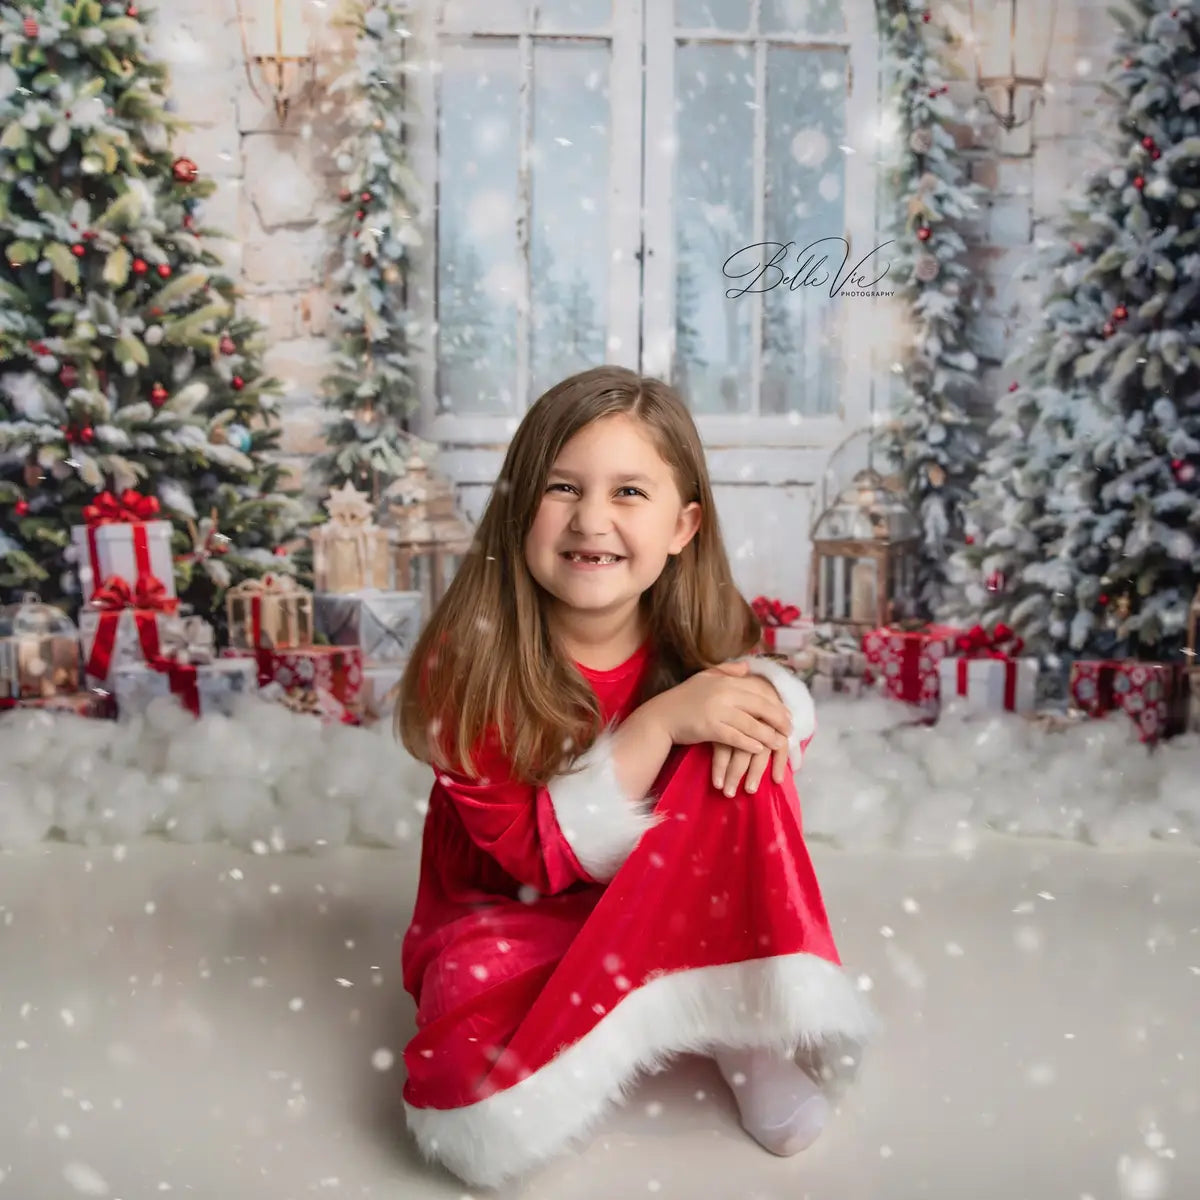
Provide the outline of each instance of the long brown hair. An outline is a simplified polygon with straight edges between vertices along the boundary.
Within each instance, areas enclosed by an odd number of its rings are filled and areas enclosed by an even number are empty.
[[[476,774],[470,751],[494,727],[515,779],[543,784],[594,741],[603,728],[598,701],[585,679],[555,646],[545,616],[542,591],[528,570],[523,546],[540,504],[550,471],[564,445],[580,430],[602,418],[625,413],[640,421],[673,472],[683,503],[700,503],[700,530],[642,597],[653,658],[638,702],[676,685],[694,673],[749,651],[758,642],[761,626],[735,585],[720,532],[701,440],[683,399],[670,385],[617,366],[599,366],[563,380],[538,399],[515,432],[469,553],[417,641],[401,682],[395,713],[396,732],[411,755],[439,769]]]

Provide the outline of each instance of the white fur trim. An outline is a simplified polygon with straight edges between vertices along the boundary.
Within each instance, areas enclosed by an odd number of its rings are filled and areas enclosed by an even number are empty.
[[[553,778],[547,788],[562,833],[584,869],[597,881],[607,882],[612,879],[644,833],[658,823],[659,817],[646,810],[649,802],[627,797],[619,784],[612,748],[614,735],[605,731],[575,763],[579,770]]]
[[[720,1047],[766,1046],[787,1053],[861,1043],[874,1032],[876,1022],[866,1001],[841,969],[814,955],[801,953],[675,972],[655,978],[625,996],[589,1033],[526,1079],[477,1103],[453,1109],[405,1108],[408,1126],[425,1158],[440,1162],[469,1184],[494,1188],[566,1150],[571,1142],[589,1133],[606,1112],[630,1092],[640,1071],[656,1072],[678,1053],[710,1053]]]
[[[749,656],[735,661],[744,661],[749,664],[751,673],[767,679],[775,688],[784,704],[790,711],[793,725],[789,743],[793,753],[794,765],[799,767],[799,749],[802,743],[813,736],[816,726],[815,707],[810,693],[805,683],[789,670],[777,662],[761,656]]]

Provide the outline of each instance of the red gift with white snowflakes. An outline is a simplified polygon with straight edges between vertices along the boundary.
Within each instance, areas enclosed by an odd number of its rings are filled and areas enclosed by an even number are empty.
[[[939,663],[953,651],[954,644],[961,631],[951,626],[930,624],[914,630],[885,626],[870,631],[863,636],[862,649],[868,664],[864,678],[866,683],[880,682],[885,692],[894,698],[936,712],[940,696]]]
[[[286,694],[307,693],[330,696],[336,699],[350,716],[357,716],[361,712],[363,679],[362,651],[358,646],[333,646],[323,645],[280,650],[260,649],[256,654],[260,686],[265,687],[271,683],[278,683]]]
[[[1135,660],[1082,660],[1072,664],[1069,687],[1072,704],[1090,716],[1100,717],[1115,709],[1123,710],[1135,724],[1142,742],[1151,743],[1182,731],[1186,722],[1187,690],[1184,664],[1143,662]]]

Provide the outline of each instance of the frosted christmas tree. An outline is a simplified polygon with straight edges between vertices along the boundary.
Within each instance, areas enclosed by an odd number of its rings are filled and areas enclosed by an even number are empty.
[[[1052,280],[1038,327],[1022,360],[1027,385],[1018,386],[980,483],[977,517],[983,536],[964,556],[976,588],[991,586],[990,619],[1003,619],[1035,643],[1087,655],[1107,653],[1116,613],[1126,647],[1149,659],[1168,656],[1182,644],[1187,608],[1200,576],[1200,290],[1200,49],[1196,8],[1166,0],[1138,0],[1121,19],[1123,29],[1108,86],[1115,103],[1115,162],[1089,180],[1082,198],[1061,222],[1041,272]]]
[[[134,3],[41,1],[19,11],[7,5],[0,14],[0,466],[0,590],[11,593],[34,587],[47,599],[71,597],[76,579],[66,554],[72,526],[100,491],[134,489],[154,497],[173,524],[178,593],[205,615],[214,610],[227,583],[279,563],[272,553],[294,527],[298,509],[279,489],[278,469],[265,459],[278,440],[271,410],[277,383],[262,373],[257,325],[236,315],[233,281],[223,276],[196,220],[200,202],[212,189],[195,163],[171,149],[176,124],[167,109],[167,71],[149,53],[146,17]]]

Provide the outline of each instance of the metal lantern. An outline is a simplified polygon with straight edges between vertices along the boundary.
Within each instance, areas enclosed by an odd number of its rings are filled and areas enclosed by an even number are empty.
[[[405,473],[388,487],[384,497],[388,513],[389,538],[392,548],[394,571],[393,586],[396,590],[421,592],[423,599],[424,618],[428,617],[445,592],[473,542],[474,530],[457,514],[452,484],[430,473],[428,465],[415,455],[408,462]]]
[[[44,699],[77,692],[80,686],[80,651],[77,628],[68,616],[58,608],[45,604],[35,594],[26,594],[22,602],[0,609],[0,700]]]
[[[310,48],[310,35],[304,20],[304,0],[235,0],[246,74],[251,91],[261,103],[266,103],[256,87],[254,68],[260,73],[271,94],[271,99],[280,127],[286,124],[293,93],[298,89],[301,78],[307,71],[310,83],[315,69],[315,59]]]
[[[919,534],[919,524],[902,497],[877,471],[868,468],[857,473],[852,482],[820,516],[812,529],[813,554],[810,581],[810,610],[818,623],[828,623],[858,632],[887,624],[897,610],[913,607]]]
[[[1027,123],[1044,95],[1057,11],[1057,0],[970,0],[970,19],[976,69],[976,81],[980,101],[1005,129],[1010,131]],[[1023,88],[1030,92],[1027,113],[1022,117],[1017,117],[1016,96]],[[994,105],[988,93],[1002,91],[1006,106],[1001,110]]]

